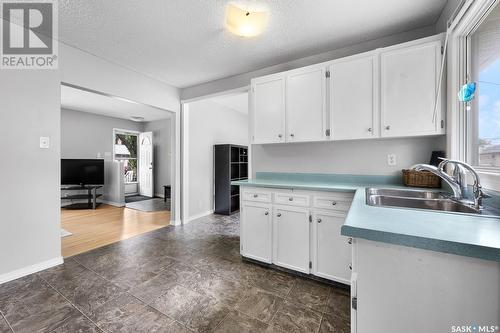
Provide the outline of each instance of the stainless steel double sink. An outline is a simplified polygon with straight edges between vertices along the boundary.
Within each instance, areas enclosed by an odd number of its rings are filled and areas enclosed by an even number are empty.
[[[447,194],[441,192],[425,190],[393,189],[394,188],[366,188],[366,204],[373,206],[381,206],[405,208],[420,209],[433,210],[449,212],[476,214],[481,214],[481,212],[466,204],[452,200]]]

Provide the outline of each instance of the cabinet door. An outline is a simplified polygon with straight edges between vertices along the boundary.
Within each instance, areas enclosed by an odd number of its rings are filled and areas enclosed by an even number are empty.
[[[376,126],[378,106],[377,108],[377,102],[376,65],[376,60],[375,55],[371,54],[367,56],[349,58],[334,63],[329,67],[330,75],[330,101],[332,138],[335,140],[346,140],[371,138],[378,135],[378,126]]]
[[[252,91],[253,101],[252,105],[253,115],[253,143],[274,143],[285,142],[285,78],[280,76],[273,76],[256,79],[252,81]]]
[[[439,134],[441,126],[440,121],[441,110],[439,105],[437,113],[438,117],[433,122],[433,114],[441,56],[440,51],[441,42],[437,41],[381,52],[381,136],[385,137]]]
[[[348,242],[348,238],[341,235],[341,227],[344,223],[345,215],[341,213],[325,212],[315,212],[313,216],[313,274],[324,278],[347,284],[350,284],[351,272],[349,268],[352,258],[351,246]]]
[[[273,264],[304,273],[309,273],[309,263],[310,259],[309,252],[309,210],[305,208],[301,208],[280,206],[274,206],[274,227],[273,234],[274,238],[273,245],[274,249],[273,256]]]
[[[324,140],[326,138],[325,133],[326,116],[325,107],[325,68],[316,66],[293,71],[287,75],[286,102],[286,120],[287,142],[300,142]]]
[[[246,257],[268,263],[272,263],[272,208],[270,204],[264,204],[249,202],[243,202],[240,212],[240,226],[241,230],[240,234],[241,248],[241,254]]]

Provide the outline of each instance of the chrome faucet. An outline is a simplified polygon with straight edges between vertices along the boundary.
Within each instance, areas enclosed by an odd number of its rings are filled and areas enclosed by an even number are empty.
[[[465,170],[469,171],[473,178],[473,190],[474,200],[473,205],[476,210],[480,209],[482,205],[482,199],[490,197],[483,190],[481,185],[479,176],[472,166],[464,162],[456,160],[452,160],[441,158],[442,160],[438,166],[441,170],[445,170],[446,165],[450,164],[454,165],[454,174],[455,178],[462,188],[467,189],[466,174]]]
[[[478,210],[482,207],[482,199],[490,196],[484,193],[480,184],[480,178],[476,171],[468,164],[460,161],[441,158],[442,162],[437,167],[426,164],[418,164],[411,167],[411,169],[418,170],[425,170],[431,172],[441,178],[449,185],[453,192],[453,199],[458,201],[467,203],[475,209]],[[467,189],[466,171],[470,172],[474,179],[473,186],[473,191],[474,199],[472,203],[468,200],[465,197]],[[444,170],[448,164],[454,165],[453,176],[451,176]]]

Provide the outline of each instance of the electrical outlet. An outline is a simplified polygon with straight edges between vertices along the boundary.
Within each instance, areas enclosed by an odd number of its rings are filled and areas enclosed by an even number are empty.
[[[387,157],[387,164],[390,166],[395,166],[397,165],[396,156],[395,154],[388,154]]]

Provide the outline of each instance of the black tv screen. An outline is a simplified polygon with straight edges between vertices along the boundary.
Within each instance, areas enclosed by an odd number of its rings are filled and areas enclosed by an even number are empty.
[[[61,159],[61,185],[104,185],[104,159]]]

